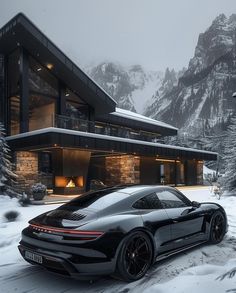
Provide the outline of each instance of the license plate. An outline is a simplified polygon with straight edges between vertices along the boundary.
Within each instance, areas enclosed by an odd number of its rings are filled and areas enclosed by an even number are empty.
[[[25,258],[29,260],[33,261],[37,263],[42,264],[43,260],[42,256],[37,254],[35,254],[29,251],[25,251]]]

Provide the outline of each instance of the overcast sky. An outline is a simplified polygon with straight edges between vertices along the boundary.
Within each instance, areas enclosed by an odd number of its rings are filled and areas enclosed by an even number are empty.
[[[0,27],[6,23],[9,19],[19,12],[23,12],[58,46],[79,65],[83,67],[91,63],[101,61],[115,61],[125,65],[140,64],[148,69],[163,70],[167,67],[178,69],[188,65],[189,59],[193,56],[199,33],[204,32],[210,25],[215,17],[221,13],[225,13],[227,17],[236,12],[236,0],[0,0]]]

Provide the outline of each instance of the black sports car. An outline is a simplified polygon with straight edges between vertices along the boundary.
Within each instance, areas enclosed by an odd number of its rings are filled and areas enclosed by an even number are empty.
[[[204,203],[192,202],[176,189],[162,186],[131,186],[129,187],[113,187],[84,194],[63,205],[58,208],[38,216],[29,222],[29,226],[22,231],[22,238],[20,242],[19,249],[24,259],[33,264],[39,264],[51,271],[57,272],[71,276],[82,278],[87,276],[91,277],[96,275],[115,274],[128,281],[133,281],[143,277],[153,262],[205,242],[218,243],[222,240],[227,230],[227,219],[225,211],[220,205],[213,203]]]

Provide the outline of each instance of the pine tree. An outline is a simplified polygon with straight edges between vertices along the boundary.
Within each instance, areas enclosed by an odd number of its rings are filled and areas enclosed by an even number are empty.
[[[226,150],[225,152],[226,154],[225,158],[226,162],[225,170],[224,185],[224,189],[231,192],[236,192],[236,118],[232,118],[231,120],[232,124],[228,127],[226,145]]]
[[[12,165],[10,161],[10,150],[6,141],[5,136],[5,131],[2,123],[0,123],[0,194],[5,194],[12,195],[12,187],[15,182],[15,180],[17,176],[12,170]]]

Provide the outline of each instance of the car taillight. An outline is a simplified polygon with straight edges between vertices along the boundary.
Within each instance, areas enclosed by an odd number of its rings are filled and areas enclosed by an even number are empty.
[[[82,239],[80,240],[93,240],[103,235],[104,233],[105,232],[97,231],[88,231],[78,230],[66,229],[62,228],[50,227],[38,224],[31,224],[30,222],[29,227],[32,229],[38,232],[41,232],[51,234],[61,234],[71,236],[76,236],[80,238]]]

